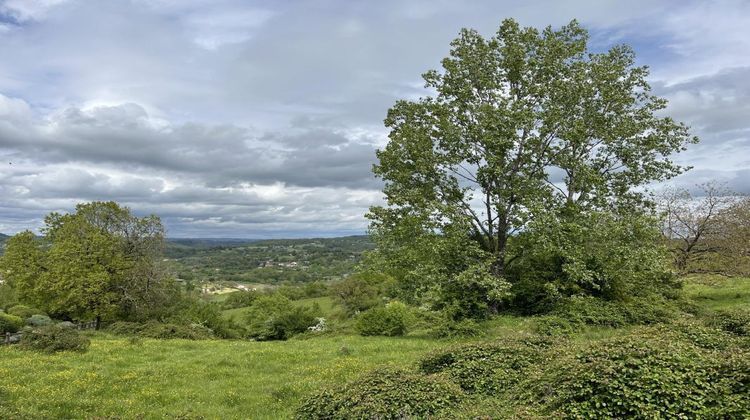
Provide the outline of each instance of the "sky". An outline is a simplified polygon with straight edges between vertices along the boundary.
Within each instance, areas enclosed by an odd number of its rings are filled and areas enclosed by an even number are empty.
[[[319,1],[165,0],[0,0],[0,233],[40,228],[45,213],[71,211],[78,202],[116,200],[140,215],[153,213],[161,216],[170,236],[255,238],[331,236],[365,233],[367,208],[382,203],[381,184],[371,173],[376,151],[388,142],[382,119],[397,99],[413,99],[426,94],[420,74],[438,67],[461,28],[471,27],[490,37],[504,18],[514,18],[525,26],[560,26],[575,18],[591,32],[590,49],[600,52],[623,42],[635,48],[639,64],[650,66],[653,91],[671,101],[666,113],[688,124],[701,141],[675,159],[694,168],[671,182],[686,187],[716,179],[740,193],[750,193],[750,1],[569,0],[530,1],[356,0]]]

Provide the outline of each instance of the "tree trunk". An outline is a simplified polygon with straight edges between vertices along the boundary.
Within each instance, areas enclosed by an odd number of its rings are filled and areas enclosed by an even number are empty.
[[[507,230],[504,226],[500,226],[497,233],[497,246],[495,254],[495,259],[492,266],[492,272],[495,276],[499,277],[503,277],[505,273],[505,264],[506,250],[508,239],[508,235]]]
[[[96,318],[95,325],[95,330],[99,331],[101,323],[101,316],[97,316]]]

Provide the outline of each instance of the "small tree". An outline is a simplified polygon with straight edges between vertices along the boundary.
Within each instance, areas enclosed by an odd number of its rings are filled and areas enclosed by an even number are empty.
[[[5,278],[17,289],[20,299],[44,309],[51,314],[79,319],[95,318],[98,324],[101,319],[116,314],[128,317],[159,307],[171,297],[171,284],[158,262],[164,239],[164,228],[156,216],[141,218],[133,216],[130,210],[113,202],[94,202],[77,205],[75,213],[65,214],[52,213],[45,218],[44,236],[47,243],[43,248],[29,231],[15,236],[8,241],[6,253],[0,262]]]
[[[675,266],[682,272],[691,270],[690,263],[706,253],[719,251],[728,231],[731,218],[729,214],[723,215],[734,199],[733,195],[725,186],[712,182],[697,186],[701,191],[700,196],[694,197],[687,189],[679,188],[668,188],[661,192],[657,199],[658,206],[662,213],[662,232],[665,238],[670,242],[671,248],[675,256]]]

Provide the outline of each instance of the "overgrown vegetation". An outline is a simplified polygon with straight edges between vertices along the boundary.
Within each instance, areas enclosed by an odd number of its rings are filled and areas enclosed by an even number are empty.
[[[89,348],[90,342],[89,338],[83,335],[74,328],[57,325],[44,325],[46,326],[32,327],[24,330],[20,346],[25,349],[51,353],[63,351],[84,352]]]

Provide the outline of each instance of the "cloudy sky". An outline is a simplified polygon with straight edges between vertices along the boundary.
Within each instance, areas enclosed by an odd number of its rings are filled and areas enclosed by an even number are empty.
[[[367,225],[363,215],[369,206],[380,202],[379,183],[370,174],[375,149],[386,144],[382,118],[396,99],[423,95],[420,73],[437,66],[461,27],[472,27],[490,36],[503,18],[514,17],[526,26],[562,25],[575,17],[592,32],[591,48],[601,50],[622,42],[634,46],[640,62],[651,66],[651,80],[656,92],[670,99],[669,114],[689,124],[703,141],[677,159],[696,168],[673,182],[688,185],[711,179],[725,180],[733,189],[750,194],[750,1],[639,0],[503,1],[384,0],[376,1],[117,0],[0,0],[0,233],[39,228],[44,213],[68,210],[81,201],[115,200],[131,207],[138,214],[156,213],[163,218],[171,236],[220,237],[296,237],[363,233]]]

